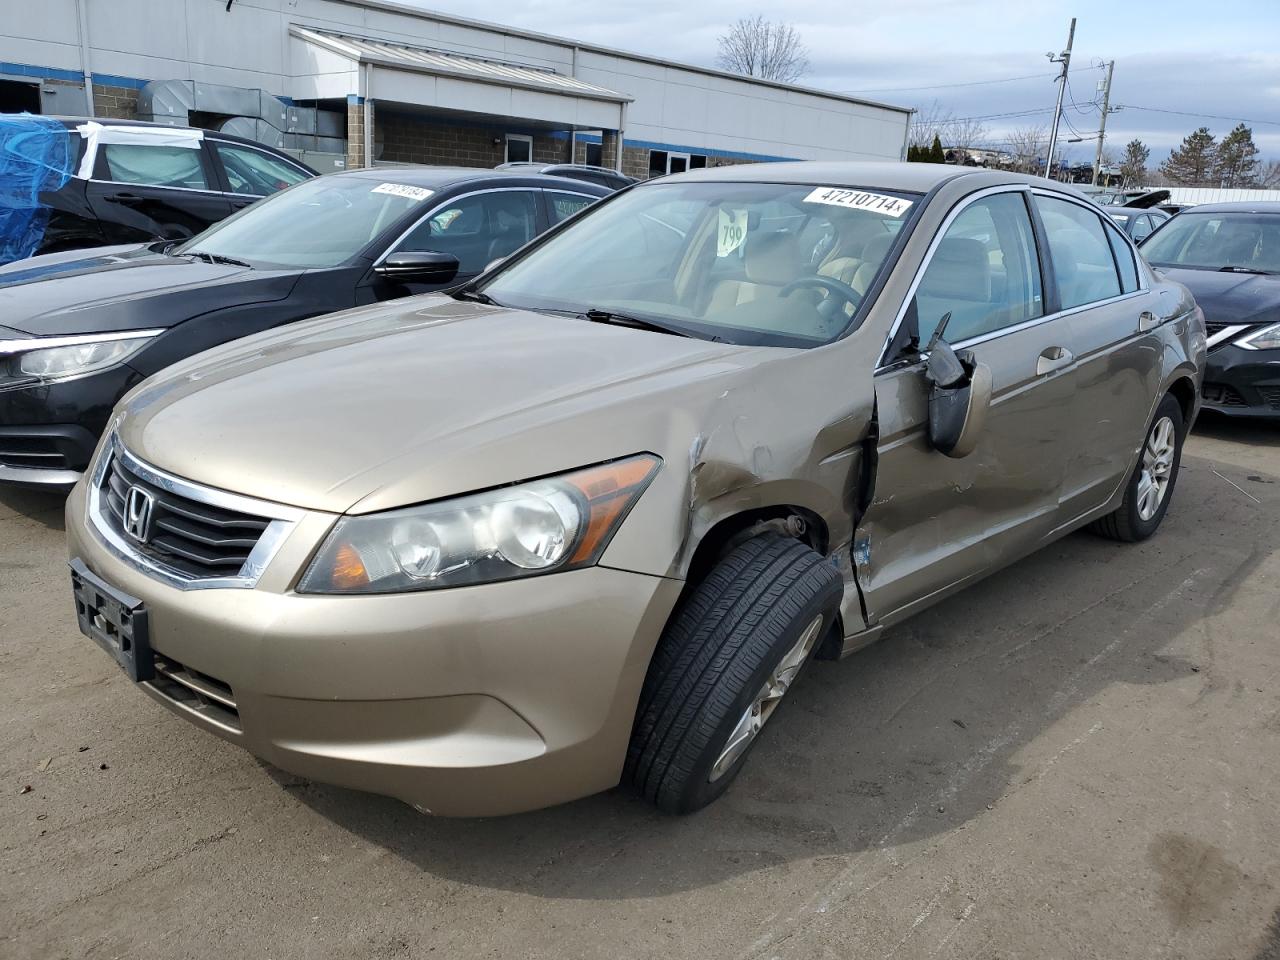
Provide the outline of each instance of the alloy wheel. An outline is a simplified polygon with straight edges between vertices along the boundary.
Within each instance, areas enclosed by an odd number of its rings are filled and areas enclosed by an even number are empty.
[[[1169,417],[1162,417],[1153,425],[1144,447],[1138,482],[1136,504],[1139,517],[1145,522],[1154,519],[1168,492],[1176,449],[1175,426]]]
[[[721,752],[712,767],[708,780],[713,783],[730,770],[752,743],[788,691],[818,640],[824,620],[824,616],[819,613],[802,632],[796,644],[778,661],[755,697],[729,735]]]

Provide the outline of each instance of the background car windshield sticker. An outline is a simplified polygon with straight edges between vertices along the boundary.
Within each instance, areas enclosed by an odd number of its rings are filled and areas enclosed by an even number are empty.
[[[866,210],[899,218],[908,212],[913,205],[911,201],[889,195],[832,187],[821,187],[814,190],[805,198],[805,202],[826,204],[854,209]]]
[[[747,209],[735,210],[728,210],[721,208],[719,212],[719,219],[717,249],[717,258],[725,258],[741,247],[746,237],[748,222],[748,213]]]
[[[434,191],[429,189],[415,186],[393,183],[383,183],[374,188],[371,192],[377,194],[387,194],[406,198],[415,201],[421,201],[430,197]]]

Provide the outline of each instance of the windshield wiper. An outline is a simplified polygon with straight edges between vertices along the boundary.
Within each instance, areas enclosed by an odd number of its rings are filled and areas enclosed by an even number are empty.
[[[578,315],[591,322],[609,324],[664,333],[695,339],[695,335],[680,327],[622,313],[593,307]],[[709,338],[715,340],[719,338]]]
[[[1227,265],[1217,269],[1219,270],[1216,272],[1240,273],[1264,275],[1273,275],[1275,271],[1235,265]]]
[[[187,255],[206,260],[209,263],[239,266],[251,268],[252,265],[244,261],[219,254],[200,251],[188,251]]]
[[[456,292],[450,295],[456,300],[474,302],[489,305],[502,306],[499,303],[487,294],[476,290],[468,290],[464,289]]]

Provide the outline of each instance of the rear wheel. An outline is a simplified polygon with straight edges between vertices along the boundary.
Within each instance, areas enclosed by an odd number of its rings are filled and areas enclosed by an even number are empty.
[[[1109,538],[1127,542],[1137,542],[1150,537],[1159,526],[1169,506],[1178,474],[1184,437],[1184,427],[1181,407],[1174,395],[1166,395],[1161,402],[1149,427],[1138,463],[1129,482],[1120,508],[1090,525],[1093,531]]]
[[[843,586],[839,573],[825,558],[803,543],[774,533],[752,538],[731,550],[689,594],[664,631],[643,689],[627,758],[625,778],[665,813],[687,813],[702,808],[724,792],[741,769],[760,734],[837,618]]]

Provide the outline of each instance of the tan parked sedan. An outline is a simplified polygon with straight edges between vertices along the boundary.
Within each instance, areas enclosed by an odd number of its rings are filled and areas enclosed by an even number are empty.
[[[581,213],[459,290],[345,312],[223,346],[168,369],[126,396],[86,478],[69,499],[67,523],[79,624],[152,696],[192,722],[300,775],[395,796],[434,814],[487,816],[567,801],[626,782],[668,812],[694,811],[724,791],[809,660],[849,654],[911,614],[1084,524],[1123,541],[1151,536],[1171,502],[1184,434],[1195,416],[1205,345],[1203,318],[1184,288],[1155,276],[1105,214],[1065,186],[1017,175],[930,165],[794,163],[702,170],[634,186]]]

